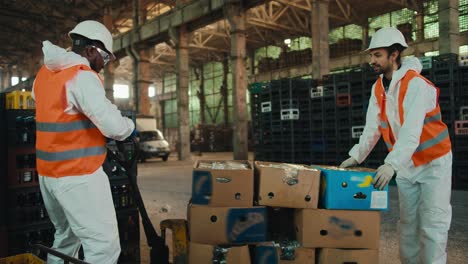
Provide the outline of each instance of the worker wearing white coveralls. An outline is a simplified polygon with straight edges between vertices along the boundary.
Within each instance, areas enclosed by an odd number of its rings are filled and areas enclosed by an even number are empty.
[[[399,192],[400,212],[399,231],[400,245],[400,258],[403,263],[446,263],[447,256],[446,251],[447,237],[450,226],[452,212],[450,203],[451,189],[452,154],[447,128],[441,120],[437,91],[431,83],[419,75],[422,66],[417,58],[405,58],[399,63],[400,52],[408,47],[401,32],[393,28],[383,28],[375,33],[368,48],[371,64],[380,77],[373,86],[368,108],[365,127],[359,142],[349,152],[350,158],[341,163],[340,167],[351,167],[363,162],[372,150],[383,133],[388,128],[387,141],[394,141],[393,146],[386,144],[391,150],[385,159],[383,165],[379,167],[373,182],[376,187],[383,189],[395,173]],[[428,126],[440,130],[437,136],[428,137],[433,140],[425,141],[433,129],[427,129]],[[375,92],[378,87],[385,88],[378,97]],[[383,111],[388,122],[381,123]],[[401,97],[402,89],[406,85],[406,94]],[[377,97],[384,98],[380,106]],[[408,83],[408,75],[413,77]]]
[[[120,254],[120,244],[116,216],[111,193],[109,181],[101,166],[106,154],[104,136],[117,140],[123,140],[131,135],[135,125],[130,119],[123,117],[118,109],[106,98],[102,81],[97,74],[107,63],[115,58],[112,52],[112,35],[105,26],[95,21],[82,21],[69,34],[73,41],[72,51],[68,51],[47,41],[43,41],[44,65],[36,77],[33,90],[37,107],[37,157],[40,188],[48,214],[56,230],[53,248],[67,255],[76,257],[80,246],[83,246],[85,261],[96,264],[116,263]],[[49,118],[54,117],[65,122],[42,122],[39,115]],[[99,144],[89,148],[79,147],[82,141],[88,144],[96,140]],[[64,263],[61,259],[49,255],[47,263]],[[45,144],[39,141],[53,140],[62,144]],[[41,113],[50,109],[55,114]],[[73,151],[59,151],[58,149],[72,149]]]

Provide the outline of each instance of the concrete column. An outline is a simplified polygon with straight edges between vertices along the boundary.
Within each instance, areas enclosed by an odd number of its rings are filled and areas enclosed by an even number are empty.
[[[423,10],[424,12],[423,6],[421,1],[421,4],[418,4],[418,8],[416,16],[416,28],[417,26],[416,33],[416,42],[418,43],[423,41],[424,39],[424,15]]]
[[[114,92],[113,88],[114,82],[114,71],[115,69],[118,65],[118,59],[116,62],[110,63],[104,68],[104,86],[106,94],[106,97],[112,102],[114,102]],[[111,8],[107,6],[104,10],[103,22],[106,27],[112,32],[113,25],[113,21],[111,13]]]
[[[205,81],[204,80],[204,68],[202,63],[199,67],[200,71],[200,77],[199,75],[200,81],[200,87],[198,95],[199,100],[200,104],[200,122],[201,124],[205,124],[206,122],[206,115],[205,117],[206,111],[206,101],[204,85]]]
[[[7,78],[7,74],[5,70],[1,70],[3,71],[0,71],[0,80],[1,78],[0,87],[0,91],[2,91],[6,89],[7,88],[7,84],[6,82]]]
[[[176,44],[176,74],[177,98],[179,131],[178,136],[179,136],[178,143],[179,141],[178,156],[179,160],[185,160],[190,159],[190,134],[189,99],[188,93],[189,83],[189,57],[188,48],[189,40],[188,33],[184,25],[178,29]]]
[[[139,64],[138,68],[137,91],[137,112],[146,115],[150,115],[150,102],[148,94],[148,87],[152,84],[151,77],[150,67],[149,54],[149,50],[146,49],[139,51]]]
[[[439,53],[442,54],[453,53],[458,54],[459,52],[459,0],[438,0],[439,30]]]
[[[13,69],[12,65],[9,65],[7,69],[7,88],[11,87],[12,85]]]
[[[312,5],[311,13],[312,43],[312,77],[315,79],[320,79],[324,75],[329,74],[329,37],[328,39],[329,31],[329,13],[328,9],[329,5],[329,0],[310,0]]]
[[[231,57],[233,80],[233,97],[233,110],[234,114],[233,119],[233,137],[234,159],[237,160],[244,160],[248,159],[247,111],[246,104],[247,75],[245,62],[246,54],[246,36],[245,32],[246,16],[244,11],[242,10],[241,1],[233,2],[228,9],[228,18],[231,30]]]
[[[223,59],[223,82],[221,90],[221,94],[223,95],[223,104],[224,120],[224,124],[227,126],[229,123],[228,98],[228,75],[229,67],[228,62],[229,62],[227,54],[226,53]]]
[[[163,128],[162,115],[162,105],[160,99],[159,101],[160,96],[162,93],[163,78],[161,78],[154,83],[156,92],[156,94],[154,102],[154,115],[156,119],[158,129],[159,128]]]

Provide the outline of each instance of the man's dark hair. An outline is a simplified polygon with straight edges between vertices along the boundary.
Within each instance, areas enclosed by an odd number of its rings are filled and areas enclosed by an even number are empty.
[[[396,59],[397,64],[400,65],[401,65],[401,54],[405,48],[400,44],[396,43],[386,48],[386,49],[388,53],[388,57],[390,57],[390,56],[393,52],[398,51],[399,53]]]

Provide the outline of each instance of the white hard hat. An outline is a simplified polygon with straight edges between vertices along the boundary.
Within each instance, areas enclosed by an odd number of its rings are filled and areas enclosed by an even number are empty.
[[[375,33],[372,38],[369,46],[367,50],[378,48],[389,47],[394,44],[399,44],[404,47],[407,48],[408,46],[403,35],[398,29],[391,27],[386,27],[381,29],[376,32]]]
[[[80,35],[87,38],[91,40],[96,40],[101,42],[104,46],[106,51],[111,55],[114,60],[116,56],[112,53],[113,45],[113,38],[109,30],[101,23],[96,21],[91,20],[87,20],[81,22],[75,26],[76,27],[67,34],[71,37],[73,33],[74,34]]]

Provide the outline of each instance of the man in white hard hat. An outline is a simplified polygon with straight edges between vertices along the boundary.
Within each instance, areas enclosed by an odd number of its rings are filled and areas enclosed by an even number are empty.
[[[98,74],[104,66],[115,58],[112,52],[112,35],[104,25],[95,21],[82,21],[68,34],[73,42],[72,51],[68,51],[47,41],[43,41],[44,64],[37,74],[33,88],[36,105],[37,136],[36,149],[37,167],[41,191],[48,214],[56,230],[53,248],[67,255],[76,257],[80,246],[83,246],[85,261],[92,263],[116,263],[120,254],[120,245],[117,222],[108,178],[101,167],[106,156],[105,137],[117,140],[123,140],[131,135],[135,125],[130,119],[123,117],[118,109],[106,98],[102,80]],[[64,263],[59,258],[49,255],[46,263]]]
[[[409,58],[401,59],[401,53],[408,46],[401,32],[394,28],[382,28],[374,34],[368,49],[371,66],[380,76],[373,85],[363,133],[358,142],[349,152],[350,158],[341,163],[340,167],[351,167],[363,162],[382,136],[389,151],[383,165],[378,168],[373,183],[376,188],[383,189],[395,174],[399,192],[400,210],[400,258],[403,263],[446,263],[446,251],[447,237],[451,219],[451,207],[450,203],[452,159],[451,144],[447,127],[442,121],[438,98],[438,89],[428,80],[420,75],[422,66],[417,58]]]

